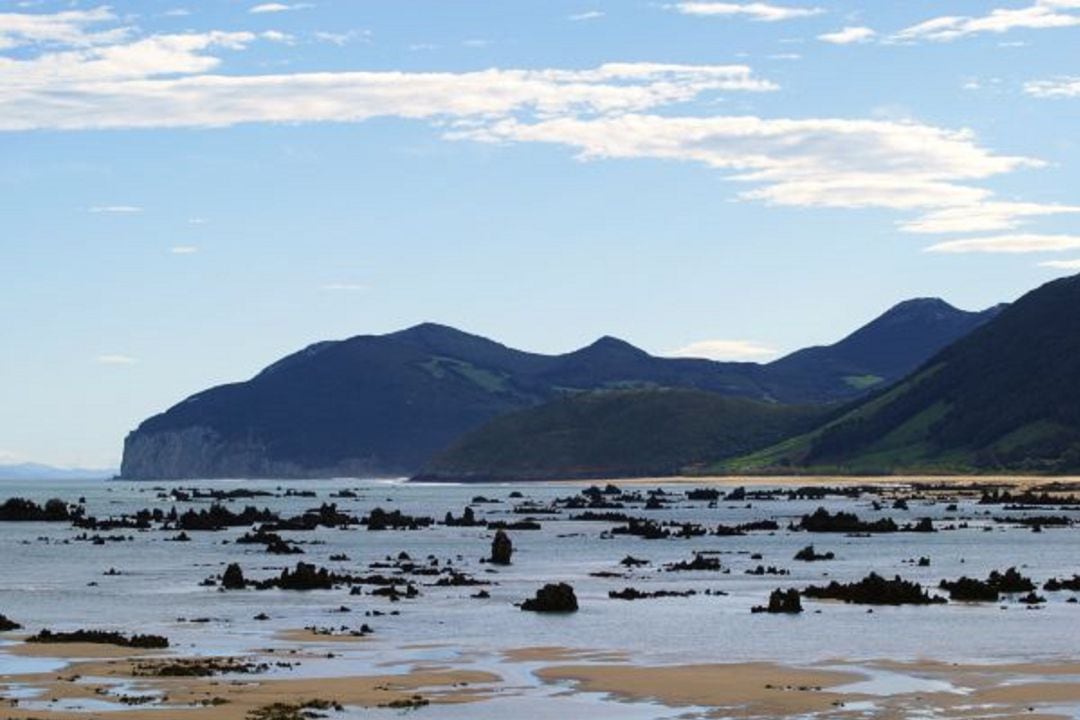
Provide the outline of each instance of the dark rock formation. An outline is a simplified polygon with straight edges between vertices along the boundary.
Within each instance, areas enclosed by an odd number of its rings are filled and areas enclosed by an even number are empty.
[[[166,637],[152,635],[132,635],[130,638],[118,632],[82,629],[71,632],[54,632],[44,628],[40,633],[27,639],[27,643],[58,644],[83,643],[106,644],[139,649],[158,649],[170,647]]]
[[[236,563],[232,563],[227,568],[223,575],[221,584],[222,588],[229,590],[244,589],[247,585],[240,565]]]
[[[855,514],[839,511],[834,515],[830,514],[824,507],[819,507],[815,512],[809,515],[804,515],[794,529],[820,533],[887,533],[896,532],[900,529],[892,519],[886,518],[874,521],[862,521]]]
[[[569,584],[563,583],[548,584],[538,590],[535,597],[524,601],[521,605],[521,610],[528,611],[551,613],[558,613],[573,612],[578,610],[578,602],[573,589]]]
[[[835,559],[835,555],[832,551],[821,554],[817,554],[813,545],[808,545],[796,553],[794,557],[795,560],[807,562],[822,561],[826,561]]]
[[[791,614],[797,614],[803,612],[799,591],[795,589],[784,590],[776,589],[770,595],[768,606],[756,606],[752,608],[752,613]]]
[[[4,615],[0,613],[0,632],[7,632],[17,630],[22,628],[21,625],[11,620]]]
[[[498,530],[496,533],[492,542],[491,551],[490,562],[494,564],[505,565],[510,564],[513,551],[513,546],[510,537],[502,530]]]
[[[67,522],[81,516],[82,512],[80,508],[73,510],[62,500],[53,498],[47,501],[43,507],[29,500],[17,497],[8,499],[0,507],[0,522]]]
[[[932,597],[917,583],[906,581],[897,576],[890,581],[873,572],[862,580],[846,584],[833,581],[827,586],[811,586],[803,590],[802,594],[807,598],[841,600],[847,603],[878,605],[902,605],[907,604],[924,605],[948,602],[944,598]]]

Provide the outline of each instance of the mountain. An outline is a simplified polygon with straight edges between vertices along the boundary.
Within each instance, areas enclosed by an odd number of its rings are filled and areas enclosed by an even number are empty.
[[[919,298],[900,303],[870,323],[832,346],[802,349],[768,365],[770,379],[791,394],[798,394],[801,402],[827,402],[843,395],[845,390],[864,390],[902,378],[940,350],[997,316],[1005,306],[999,305],[981,312],[961,311],[939,298]]]
[[[727,465],[727,469],[748,471],[784,468],[851,472],[992,471],[1064,473],[1080,470],[1080,280],[1079,276],[1054,281],[1033,291],[999,313],[996,318],[931,358],[903,382],[859,403],[823,427]]]
[[[903,376],[947,340],[977,324],[976,315],[950,308],[936,320],[931,315],[921,322],[892,323],[888,313],[864,328],[870,339],[856,343],[860,352],[848,352],[851,338],[829,348],[819,348],[804,362],[790,356],[769,365],[655,357],[617,338],[605,337],[584,348],[560,356],[524,352],[448,327],[430,323],[382,336],[368,335],[317,343],[272,364],[250,380],[205,390],[144,421],[125,440],[121,477],[145,479],[173,479],[207,477],[263,477],[388,476],[413,474],[460,436],[503,414],[536,406],[565,395],[591,390],[683,388],[779,403],[822,403],[855,398],[880,377],[883,384]],[[906,353],[901,360],[869,349],[876,341],[926,350],[922,358]]]
[[[681,389],[597,391],[559,398],[543,405],[498,417],[462,438],[437,455],[417,480],[483,480],[490,481],[559,478],[593,478],[674,475],[706,461],[745,453],[811,428],[826,412],[820,407],[785,406],[742,398],[725,397],[711,392]]]
[[[0,480],[72,480],[95,479],[106,479],[111,477],[115,474],[115,470],[101,469],[61,468],[35,463],[21,463],[8,465],[0,465]]]

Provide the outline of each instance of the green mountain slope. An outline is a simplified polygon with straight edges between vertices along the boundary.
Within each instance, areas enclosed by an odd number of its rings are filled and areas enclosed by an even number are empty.
[[[710,459],[741,454],[811,427],[826,412],[821,408],[782,406],[746,399],[725,397],[709,392],[670,389],[591,392],[568,397],[538,407],[500,417],[461,439],[432,461],[421,479],[502,479],[643,476],[676,474]]]
[[[951,471],[1071,472],[1080,469],[1080,276],[1051,282],[1024,296],[993,320],[941,352],[901,383],[858,404],[827,425],[759,452],[720,464],[716,469],[736,471],[780,470],[789,468],[828,471],[872,472]]]

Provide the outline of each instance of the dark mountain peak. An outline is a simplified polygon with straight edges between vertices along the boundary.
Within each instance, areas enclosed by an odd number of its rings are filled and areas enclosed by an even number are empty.
[[[888,310],[882,316],[899,315],[946,314],[955,314],[963,312],[940,297],[921,297],[907,300],[898,303]]]
[[[624,340],[611,336],[605,335],[590,344],[576,351],[570,355],[583,355],[608,357],[621,355],[637,357],[648,356],[646,352]]]

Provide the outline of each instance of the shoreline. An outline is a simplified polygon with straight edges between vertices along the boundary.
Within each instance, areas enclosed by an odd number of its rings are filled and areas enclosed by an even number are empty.
[[[227,674],[204,677],[159,677],[145,674],[146,666],[198,660],[180,655],[101,656],[93,661],[81,656],[84,647],[57,645],[51,651],[68,651],[69,665],[56,672],[0,675],[6,696],[15,688],[23,701],[9,699],[0,709],[0,720],[81,720],[117,716],[129,720],[161,720],[174,717],[195,720],[244,720],[276,703],[297,706],[314,701],[328,719],[337,716],[337,709],[378,708],[414,709],[429,705],[484,704],[509,697],[523,699],[530,690],[556,692],[561,696],[602,697],[617,704],[642,703],[674,710],[691,708],[736,717],[794,718],[856,711],[873,712],[875,717],[905,717],[924,712],[956,717],[975,704],[985,709],[986,715],[1065,719],[1080,706],[1080,659],[1026,663],[970,664],[931,660],[901,662],[884,659],[864,661],[834,660],[807,665],[765,662],[654,665],[637,663],[621,652],[550,646],[492,649],[493,664],[481,669],[462,659],[438,668],[411,667],[406,673],[293,678]],[[523,688],[516,666],[523,665],[537,685]],[[274,654],[256,653],[231,659],[250,662],[277,658]],[[18,656],[58,657],[58,652],[39,653],[33,649]]]

